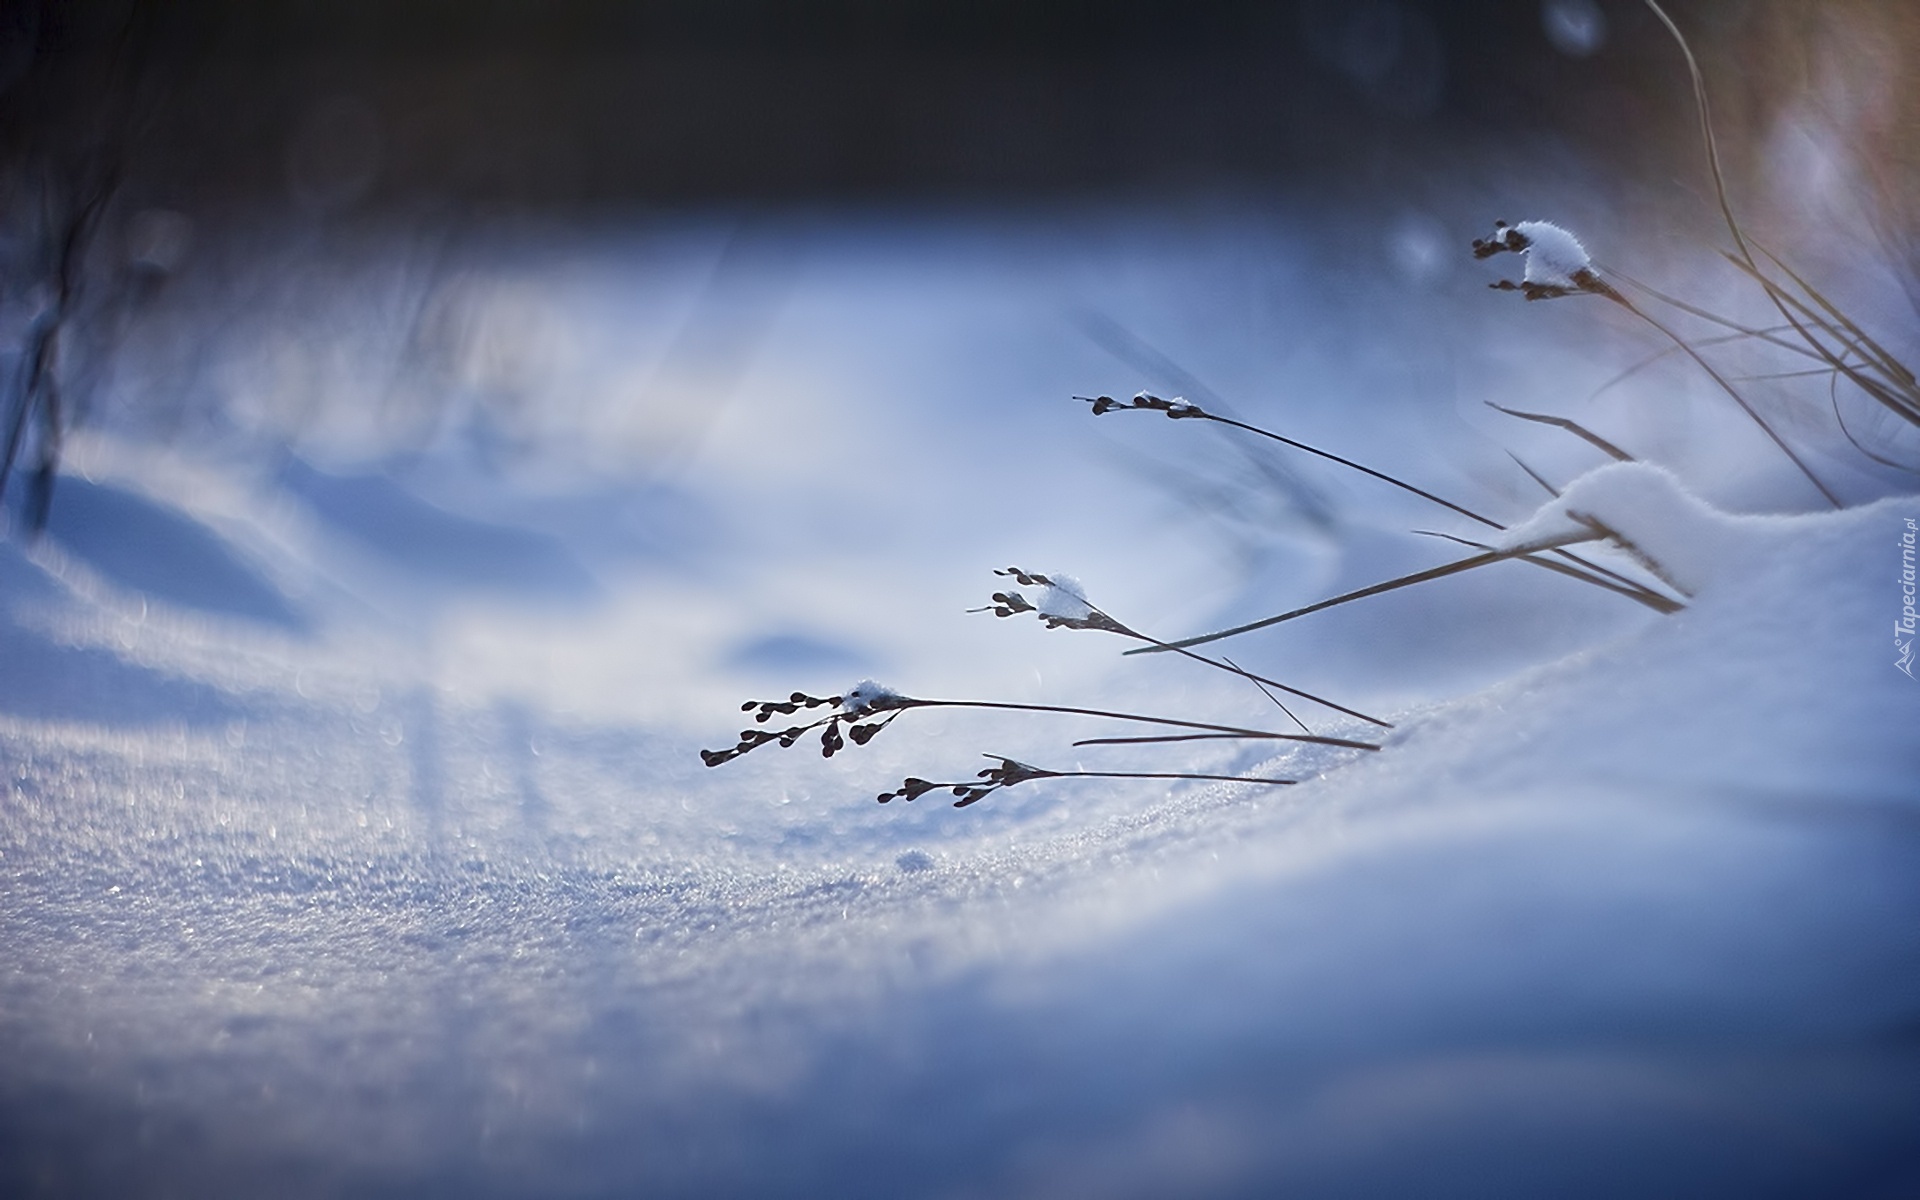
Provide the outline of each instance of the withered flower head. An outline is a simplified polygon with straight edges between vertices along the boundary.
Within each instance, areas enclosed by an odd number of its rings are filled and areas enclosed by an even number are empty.
[[[1198,406],[1177,397],[1170,401],[1143,391],[1135,394],[1129,401],[1121,401],[1105,395],[1095,397],[1075,396],[1079,400],[1089,403],[1095,416],[1118,410],[1139,410],[1164,412],[1171,419],[1207,417],[1207,413]]]
[[[1520,290],[1528,300],[1552,299],[1577,294],[1613,295],[1613,289],[1600,278],[1579,238],[1562,227],[1546,221],[1524,221],[1514,225],[1497,220],[1492,236],[1472,242],[1475,259],[1485,259],[1501,253],[1518,253],[1524,256],[1524,274],[1521,281],[1499,280],[1489,286],[1495,290]]]
[[[780,730],[750,729],[741,731],[737,744],[724,750],[700,750],[703,761],[709,767],[719,766],[773,741],[788,748],[813,729],[820,729],[822,757],[830,757],[845,747],[847,738],[862,746],[915,701],[872,680],[863,680],[840,696],[818,697],[795,691],[786,701],[745,701],[741,711],[754,712],[756,723],[765,724],[774,714],[791,715],[803,710],[824,706],[834,710],[810,722]],[[878,721],[860,724],[859,718],[888,713]]]
[[[999,618],[1032,612],[1051,628],[1091,629],[1118,632],[1124,628],[1086,599],[1084,587],[1073,577],[1065,575],[1048,575],[1026,571],[1018,567],[1009,567],[994,574],[1014,579],[1020,585],[1041,589],[1031,598],[1021,591],[994,592],[989,606],[971,611],[990,611]]]

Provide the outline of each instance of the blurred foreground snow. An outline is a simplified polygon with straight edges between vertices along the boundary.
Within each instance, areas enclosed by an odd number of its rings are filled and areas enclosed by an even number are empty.
[[[208,440],[162,451],[108,424],[76,445],[45,544],[0,547],[0,753],[9,785],[0,814],[0,1177],[13,1195],[1910,1195],[1920,1184],[1920,688],[1891,665],[1901,537],[1920,502],[1900,497],[1836,515],[1747,518],[1693,606],[1666,619],[1515,565],[1298,624],[1245,654],[1346,701],[1395,705],[1400,726],[1378,756],[1303,751],[1262,768],[1306,781],[1294,789],[1053,785],[1012,790],[968,811],[871,803],[904,772],[967,771],[981,749],[1063,763],[1070,730],[923,713],[832,763],[776,749],[707,773],[693,749],[729,742],[741,699],[879,676],[907,690],[1237,715],[1265,702],[1154,664],[1118,672],[1103,640],[965,617],[1008,561],[1076,570],[1111,611],[1168,634],[1258,615],[1383,577],[1435,548],[1401,533],[1433,515],[1167,425],[1095,428],[1068,394],[1172,382],[1101,350],[1120,328],[1238,397],[1282,396],[1259,416],[1519,518],[1540,493],[1498,483],[1456,417],[1492,393],[1448,348],[1486,343],[1484,326],[1413,289],[1390,306],[1356,293],[1279,228],[1240,216],[1152,242],[1124,223],[1040,233],[826,232],[702,292],[732,317],[685,316],[679,345],[615,349],[676,291],[595,291],[640,265],[671,275],[674,254],[642,252],[515,290],[506,322],[590,346],[530,374],[615,400],[579,410],[492,406],[399,451],[357,430],[305,431],[271,464]],[[1675,416],[1671,378],[1608,413],[1651,456],[1739,437],[1738,416]],[[503,412],[561,421],[611,464],[496,455]],[[1559,374],[1612,369],[1568,313],[1531,311]],[[504,388],[522,362],[482,335],[443,387]],[[1722,504],[1791,484],[1758,450],[1745,471],[1707,470]],[[1540,407],[1541,355],[1529,349],[1511,389]],[[1565,479],[1588,466],[1546,440],[1529,453]],[[1216,771],[1261,765],[1225,750],[1185,760]],[[615,418],[639,422],[638,450],[612,452]],[[1264,481],[1215,496],[1171,484]],[[260,381],[258,353],[220,369]]]

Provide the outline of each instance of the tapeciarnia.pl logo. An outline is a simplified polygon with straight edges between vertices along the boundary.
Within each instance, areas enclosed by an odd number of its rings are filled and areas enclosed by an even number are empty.
[[[1920,530],[1914,518],[1907,518],[1901,541],[1902,568],[1899,576],[1902,595],[1901,617],[1895,623],[1896,668],[1913,678],[1916,624],[1916,537]]]

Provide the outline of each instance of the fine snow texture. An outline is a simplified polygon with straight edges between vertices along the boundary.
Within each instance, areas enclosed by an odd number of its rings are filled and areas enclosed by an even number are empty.
[[[1087,599],[1083,585],[1073,576],[1061,574],[1048,574],[1049,584],[1042,588],[1033,602],[1039,616],[1066,622],[1084,622],[1093,613],[1093,607]]]
[[[1524,282],[1531,284],[1572,289],[1578,286],[1575,276],[1591,269],[1591,259],[1578,238],[1570,232],[1554,223],[1542,221],[1523,221],[1512,227],[1526,238]]]
[[[220,690],[202,725],[98,728],[8,718],[0,733],[9,770],[0,905],[10,949],[0,1022],[10,1066],[0,1087],[9,1187],[56,1176],[91,1194],[464,1194],[907,1196],[1897,1194],[1920,1178],[1910,1134],[1920,1107],[1920,798],[1920,691],[1890,664],[1883,627],[1909,500],[1787,521],[1717,517],[1647,472],[1608,469],[1571,488],[1562,506],[1603,511],[1678,564],[1697,543],[1667,524],[1706,521],[1721,553],[1686,611],[1482,693],[1405,717],[1381,754],[1303,750],[1268,767],[1303,782],[1282,797],[1244,787],[1064,791],[1086,815],[1044,821],[1001,797],[961,825],[945,807],[820,809],[754,836],[767,802],[658,772],[658,750],[508,712],[468,711],[429,690],[366,698],[307,682]],[[49,586],[9,553],[16,594]],[[128,663],[115,686],[123,692],[156,674]]]
[[[844,692],[841,703],[842,710],[851,715],[864,714],[882,702],[899,699],[899,692],[866,678]]]
[[[1799,482],[1726,406],[1688,407],[1651,371],[1608,396],[1605,432],[1676,465],[1710,510],[1646,470],[1593,473],[1590,448],[1553,430],[1518,447],[1549,480],[1577,480],[1532,529],[1597,509],[1696,592],[1674,616],[1511,562],[1291,621],[1230,650],[1237,660],[1394,719],[1384,750],[1069,746],[1116,730],[950,708],[916,710],[827,761],[810,738],[708,771],[695,751],[731,740],[741,702],[875,674],[920,695],[1082,704],[1247,725],[1267,700],[1167,655],[1115,664],[1116,641],[960,614],[993,564],[1071,560],[1099,579],[1103,602],[1156,635],[1222,627],[1433,565],[1430,508],[1277,458],[1218,506],[1076,460],[1091,435],[1192,452],[1193,478],[1220,484],[1239,462],[1192,421],[1089,425],[1072,389],[1132,375],[1057,316],[1095,299],[1234,398],[1287,395],[1269,414],[1424,484],[1446,477],[1506,522],[1538,507],[1538,487],[1437,416],[1457,391],[1512,401],[1599,385],[1624,356],[1575,381],[1543,324],[1515,339],[1511,306],[1342,291],[1283,239],[1207,217],[1165,258],[1056,258],[1072,229],[1020,241],[846,242],[814,256],[709,438],[670,423],[716,381],[668,357],[642,415],[662,459],[695,441],[693,466],[640,488],[503,456],[503,440],[449,438],[408,460],[305,466],[79,438],[48,541],[0,554],[0,1194],[112,1196],[1905,1196],[1920,1184],[1920,690],[1892,661],[1902,543],[1920,499],[1796,519],[1732,516]],[[620,304],[533,286],[594,353],[519,410],[559,422],[557,444],[612,453],[632,413],[631,338],[681,324],[665,297],[588,278]],[[901,778],[971,779],[984,751],[1066,769],[1177,769],[1298,779],[1296,787],[1065,779],[1020,786],[957,813],[939,798],[875,805]],[[1236,279],[1283,305],[1264,326],[1365,353],[1302,356],[1299,339],[1235,333]],[[591,244],[582,262],[643,284],[660,263]],[[356,353],[303,358],[264,338],[289,381]],[[271,375],[246,396],[306,403]],[[1240,520],[1240,558],[1203,511]],[[1635,569],[1604,540],[1581,552]]]

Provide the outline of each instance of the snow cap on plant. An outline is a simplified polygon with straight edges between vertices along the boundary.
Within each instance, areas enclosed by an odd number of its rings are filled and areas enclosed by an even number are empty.
[[[768,701],[750,700],[743,703],[740,710],[753,713],[756,726],[766,726],[774,715],[790,716],[816,708],[827,708],[826,714],[783,729],[753,728],[741,731],[734,747],[717,750],[701,749],[700,755],[708,767],[718,766],[773,742],[789,748],[808,733],[819,729],[822,755],[829,758],[846,746],[845,737],[850,737],[856,745],[864,745],[905,709],[922,703],[868,679],[861,681],[843,695],[823,697],[795,691],[785,700]],[[861,718],[883,713],[889,715],[863,725],[858,723]]]
[[[1051,576],[1034,602],[1040,618],[1064,622],[1084,622],[1095,610],[1086,598],[1084,586],[1072,576],[1056,574]]]
[[[1119,401],[1108,395],[1093,397],[1078,396],[1074,398],[1092,404],[1092,415],[1099,416],[1112,411],[1130,409],[1159,411],[1174,419],[1204,417],[1209,416],[1199,406],[1188,402],[1183,397],[1176,397],[1170,400],[1142,391],[1135,394],[1130,401]]]
[[[1010,567],[994,574],[1011,578],[1021,585],[1040,589],[1032,600],[1023,592],[1012,590],[994,593],[987,608],[972,611],[991,611],[1000,618],[1032,611],[1051,628],[1094,629],[1118,631],[1121,627],[1087,599],[1084,587],[1074,577],[1063,575],[1048,575]]]
[[[1612,289],[1600,279],[1583,244],[1573,233],[1551,222],[1526,220],[1514,225],[1497,220],[1492,236],[1471,243],[1477,260],[1508,252],[1524,255],[1524,278],[1518,283],[1502,279],[1488,286],[1498,290],[1520,290],[1530,300],[1554,298],[1579,293],[1611,294]]]
[[[895,707],[893,703],[901,699],[901,694],[871,679],[865,679],[846,690],[841,700],[842,711],[849,716],[860,716],[872,711]]]
[[[1765,522],[1724,514],[1693,494],[1671,472],[1648,462],[1606,464],[1578,478],[1530,518],[1502,532],[1494,545],[1507,551],[1580,538],[1609,540],[1683,595],[1693,596],[1766,554]]]

